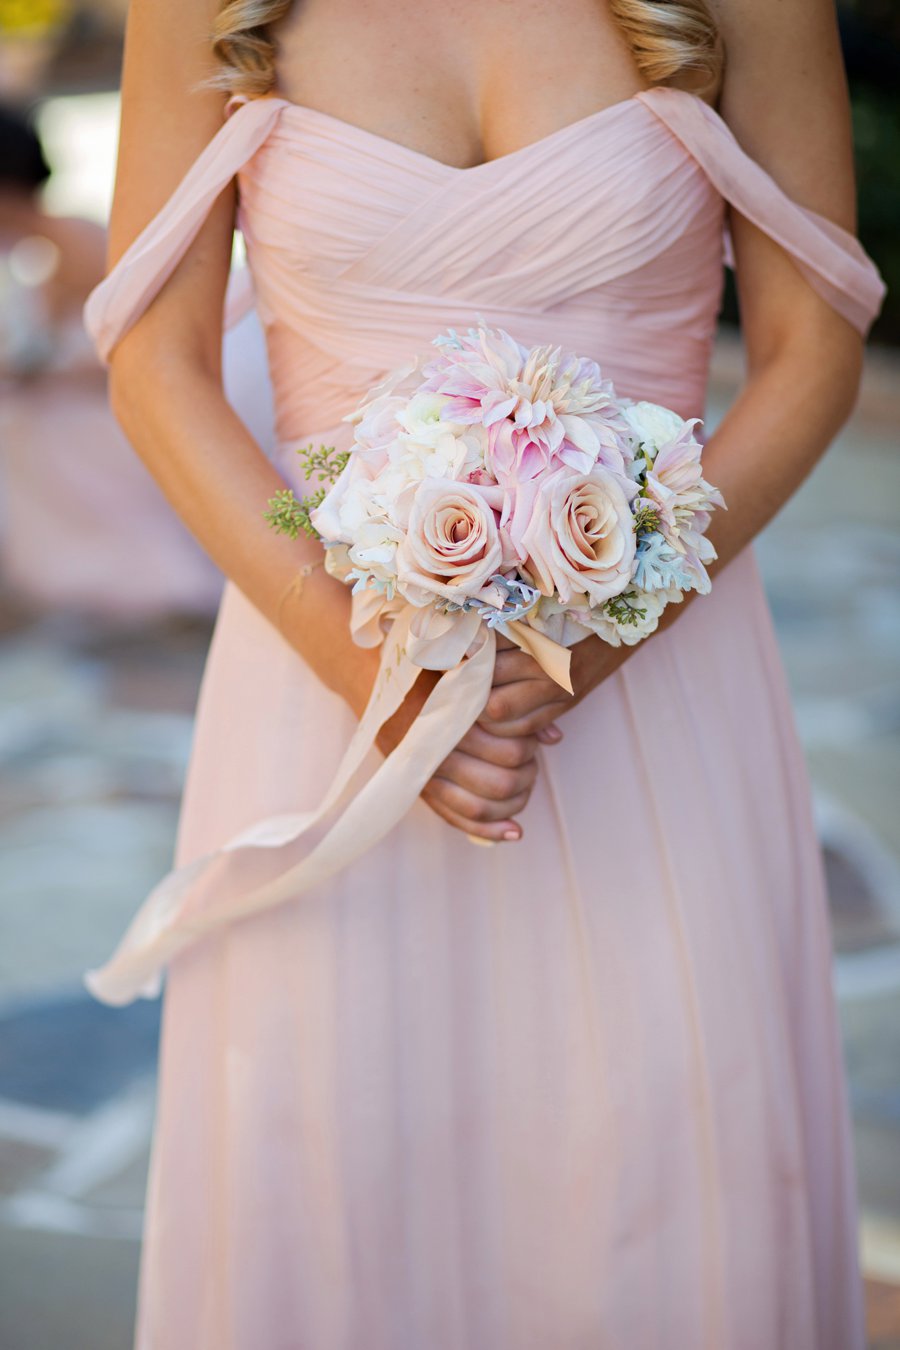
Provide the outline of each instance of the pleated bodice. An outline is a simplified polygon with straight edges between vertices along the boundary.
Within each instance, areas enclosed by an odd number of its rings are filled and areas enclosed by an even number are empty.
[[[457,168],[345,121],[275,96],[230,101],[228,119],[167,204],[88,302],[86,321],[104,355],[152,297],[188,246],[217,192],[236,174],[239,188],[238,224],[245,238],[258,310],[267,332],[279,441],[284,445],[337,425],[369,387],[394,366],[423,351],[440,328],[469,326],[479,318],[506,328],[525,344],[553,342],[595,359],[624,395],[651,398],[689,415],[701,415],[711,346],[721,295],[725,251],[724,204],[729,201],[784,245],[815,287],[862,331],[876,314],[883,290],[877,271],[854,238],[819,214],[797,205],[744,153],[722,119],[696,95],[657,87],[604,108],[512,153],[470,168]]]

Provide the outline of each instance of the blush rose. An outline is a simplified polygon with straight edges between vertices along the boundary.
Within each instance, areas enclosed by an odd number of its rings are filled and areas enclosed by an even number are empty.
[[[527,568],[544,596],[557,592],[564,603],[574,596],[585,594],[592,605],[600,605],[626,588],[632,576],[635,553],[635,531],[628,493],[630,486],[606,468],[597,464],[589,473],[576,475],[561,470],[544,479],[535,493],[530,513],[518,542]]]
[[[461,603],[465,598],[477,596],[502,565],[503,550],[494,510],[476,486],[448,480],[425,478],[417,487],[410,510],[407,532],[397,552],[398,583],[412,603],[420,605],[430,603],[436,595]]]

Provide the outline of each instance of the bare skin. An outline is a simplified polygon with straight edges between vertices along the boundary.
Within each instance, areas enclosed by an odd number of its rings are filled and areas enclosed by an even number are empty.
[[[277,92],[461,168],[499,157],[646,86],[601,0],[563,0],[552,6],[518,0],[421,0],[378,6],[364,0],[302,0],[282,25]],[[227,275],[235,206],[233,186],[222,193],[186,257],[151,306],[115,349],[111,362],[111,394],[118,419],[180,516],[220,567],[274,624],[280,598],[299,564],[318,555],[316,543],[292,543],[267,529],[261,511],[281,481],[223,398],[220,372],[221,306]],[[730,506],[710,530],[723,566],[751,540],[804,479],[851,410],[858,390],[862,343],[857,333],[814,293],[779,248],[738,215],[731,219],[749,367],[745,387],[704,452],[707,476],[721,487]],[[847,101],[831,0],[718,0],[717,11],[729,58],[717,105],[747,149],[801,202],[853,230],[855,199]],[[196,87],[213,69],[206,36],[217,0],[132,0],[126,46],[119,168],[111,228],[110,259],[113,263],[170,194],[185,170],[222,123],[223,95]],[[501,643],[492,693],[481,717],[425,787],[421,796],[448,823],[486,840],[515,839],[537,773],[536,746],[560,739],[554,722],[628,659],[631,652],[589,638],[573,650],[574,698],[549,682],[531,659]],[[281,630],[307,664],[358,713],[366,706],[379,654],[356,647],[349,636],[349,593],[319,567],[281,619]],[[379,739],[385,753],[399,742],[437,678],[426,671]],[[668,609],[662,627],[677,621],[687,604]]]

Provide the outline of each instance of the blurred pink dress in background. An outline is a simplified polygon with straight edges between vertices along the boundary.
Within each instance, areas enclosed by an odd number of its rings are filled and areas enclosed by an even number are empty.
[[[318,890],[207,934],[170,962],[164,996],[158,1107],[148,1188],[136,1334],[136,1350],[863,1350],[864,1338],[851,1139],[831,977],[828,913],[808,782],[754,551],[748,547],[689,609],[563,718],[564,741],[544,750],[520,843],[478,849],[419,802],[383,842]],[[852,236],[788,199],[699,97],[659,87],[612,105],[511,154],[462,170],[330,116],[269,95],[240,105],[88,305],[88,324],[105,354],[165,282],[224,185],[238,174],[240,218],[267,342],[277,415],[276,462],[298,489],[294,445],[349,442],[341,418],[388,369],[425,350],[436,332],[486,319],[528,344],[553,342],[596,359],[621,392],[701,416],[723,275],[725,201],[781,243],[813,286],[863,332],[881,303],[879,275]],[[234,586],[227,584],[204,676],[176,861],[198,858],[262,816],[317,807],[356,720]]]
[[[222,592],[222,575],[189,533],[127,441],[110,411],[103,372],[77,309],[53,320],[44,312],[39,287],[16,285],[0,254],[0,580],[17,599],[38,611],[76,610],[109,621],[139,622],[173,613],[214,615]],[[268,454],[273,448],[272,400],[262,333],[255,312],[243,303],[244,278],[235,272],[230,323],[223,342],[223,373],[226,396]]]

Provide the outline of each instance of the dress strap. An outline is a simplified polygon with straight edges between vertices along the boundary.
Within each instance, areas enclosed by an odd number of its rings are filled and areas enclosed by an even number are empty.
[[[637,97],[680,141],[724,199],[786,250],[805,278],[827,302],[865,336],[879,311],[886,289],[879,270],[854,236],[824,216],[794,201],[741,146],[722,117],[698,96],[672,88],[658,87],[639,93]]]
[[[232,98],[226,107],[226,120],[196,159],[166,203],[141,232],[102,281],[90,293],[83,309],[84,323],[102,361],[106,362],[112,349],[154,299],[189,248],[219,194],[268,137],[286,102],[268,95],[248,100]],[[235,312],[232,296],[228,307]]]

